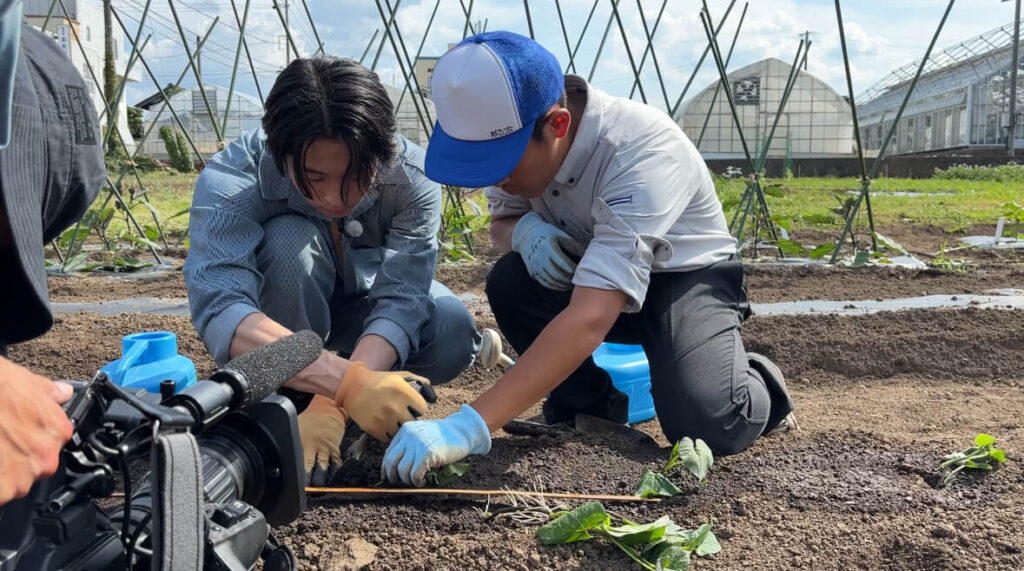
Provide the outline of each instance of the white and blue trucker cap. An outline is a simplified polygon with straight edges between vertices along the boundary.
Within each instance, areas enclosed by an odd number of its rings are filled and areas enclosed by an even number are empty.
[[[530,138],[534,124],[564,93],[564,76],[556,57],[532,39],[508,31],[492,31],[469,37],[443,55],[436,64],[432,73],[431,88],[437,119],[426,154],[425,171],[429,178],[440,183],[466,187],[480,187],[496,184],[509,175],[522,157]]]

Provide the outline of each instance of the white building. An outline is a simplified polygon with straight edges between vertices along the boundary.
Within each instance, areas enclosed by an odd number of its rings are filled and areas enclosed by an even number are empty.
[[[768,158],[790,157],[795,158],[835,157],[850,156],[854,151],[853,123],[849,101],[821,80],[801,69],[798,75],[771,142]],[[729,83],[746,140],[751,154],[756,156],[763,147],[776,116],[791,68],[790,64],[774,58],[768,58],[743,67],[728,74]],[[743,156],[742,145],[725,93],[720,91],[716,100],[714,95],[719,82],[715,81],[684,105],[676,119],[706,159],[734,159]]]
[[[101,0],[63,0],[71,20],[65,18],[59,3],[54,8],[45,31],[58,42],[82,75],[98,116],[103,116],[101,124],[106,130],[107,120],[105,116],[102,91],[104,47],[104,26],[102,4]],[[52,4],[51,0],[24,0],[23,19],[30,25],[41,30]],[[125,42],[119,24],[114,20],[113,30],[115,65],[119,80],[123,80],[129,54],[124,49]],[[128,130],[126,104],[123,96],[117,109],[117,124],[130,153],[134,150],[135,144]],[[134,65],[126,81],[141,81],[141,63]],[[97,86],[90,73],[89,65],[101,85]],[[79,49],[75,42],[76,32],[83,49]]]

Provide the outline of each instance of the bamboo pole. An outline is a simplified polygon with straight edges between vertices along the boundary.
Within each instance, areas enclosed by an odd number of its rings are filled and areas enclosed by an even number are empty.
[[[663,0],[662,4],[649,35],[647,46],[642,54],[639,66],[639,71],[642,73],[648,54],[653,52],[653,38],[657,31],[665,9],[667,6],[667,0]],[[635,80],[628,97],[631,100],[637,88],[637,83]]]
[[[373,45],[379,33],[379,29],[375,29],[374,33],[365,48],[361,56],[358,61],[361,66]]]
[[[227,126],[231,101],[233,95],[237,77],[238,66],[241,55],[243,51],[243,43],[250,5],[250,0],[246,0],[243,11],[243,15],[239,30],[239,36],[234,57],[231,76],[222,124],[221,133],[227,132]]]
[[[949,1],[934,34],[929,44],[892,123],[867,175],[867,181],[871,180],[876,176],[889,145],[920,77],[954,4],[956,0]],[[852,225],[861,204],[869,193],[869,182],[862,189],[850,212],[843,230],[831,255],[830,263],[834,264],[837,260],[840,251],[845,240],[846,235],[851,233]]]
[[[712,97],[710,105],[695,146],[699,149],[704,137],[711,116],[717,102],[722,85],[719,81],[716,87]],[[744,7],[725,61],[726,68],[728,68],[739,34],[742,28],[749,3],[746,3]]]
[[[178,15],[173,0],[168,0],[168,5],[180,36],[184,52],[195,77],[197,85],[200,91],[201,97],[218,141],[224,142],[224,138],[220,128],[215,111],[210,104],[202,79],[201,74],[195,62],[194,56],[188,45],[188,41],[185,32]]]
[[[647,100],[640,77],[640,73],[633,57],[627,34],[618,10],[617,0],[611,0],[613,17],[619,29],[630,66],[637,83],[642,102],[646,104]]]
[[[594,2],[589,13],[577,42],[570,55],[570,63],[574,62],[578,50],[585,36],[588,29],[594,13],[600,0],[594,0]],[[565,73],[568,73],[569,70],[567,66]]]
[[[252,75],[255,86],[262,106],[265,102],[265,100],[260,86],[259,79],[254,66],[249,48],[246,40],[244,34],[241,34],[241,42],[246,54],[246,56]],[[234,0],[230,0],[236,23],[239,29],[242,29],[242,23],[238,13],[237,7]]]
[[[457,495],[480,496],[499,496],[508,494],[549,498],[611,501],[656,503],[662,501],[657,498],[646,498],[629,495],[614,495],[544,492],[508,490],[490,490],[443,488],[382,488],[360,487],[306,487],[305,492],[310,493],[326,493],[348,495]]]
[[[647,48],[650,49],[650,53],[655,67],[656,75],[663,95],[666,108],[666,113],[670,113],[672,106],[669,99],[653,44],[653,38],[654,32],[648,27],[641,0],[637,0],[637,6],[644,32],[648,43]],[[643,66],[645,60],[642,56],[637,72],[637,83],[634,85],[639,85],[639,76],[642,72]],[[662,6],[658,16],[658,22],[667,3],[667,0],[663,0]],[[647,52],[645,49],[644,55],[645,57]]]
[[[669,115],[675,117],[677,111],[685,96],[693,82],[711,48],[710,42],[709,42],[691,73],[689,78],[677,99]],[[714,38],[720,32],[734,5],[736,0],[731,0],[726,10],[714,31]]]

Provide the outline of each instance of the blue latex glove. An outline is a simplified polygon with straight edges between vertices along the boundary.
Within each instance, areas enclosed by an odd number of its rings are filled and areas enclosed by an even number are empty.
[[[487,454],[491,447],[490,432],[485,422],[471,406],[463,405],[459,411],[443,419],[405,422],[386,450],[381,467],[381,477],[393,483],[401,482],[417,486],[424,486],[427,471],[454,463],[471,454]]]
[[[513,230],[511,241],[512,249],[521,255],[527,268],[529,275],[545,287],[552,290],[565,291],[572,288],[572,278],[577,265],[567,254],[582,256],[583,250],[579,244],[562,230],[546,222],[537,212],[530,212],[520,218]]]

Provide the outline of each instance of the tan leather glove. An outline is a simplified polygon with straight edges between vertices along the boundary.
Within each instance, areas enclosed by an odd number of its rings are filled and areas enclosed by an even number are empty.
[[[306,476],[306,485],[319,486],[327,485],[333,472],[342,464],[340,448],[345,431],[346,419],[344,412],[335,406],[329,398],[316,395],[305,410],[298,417],[298,424],[303,451]]]
[[[367,368],[364,362],[351,362],[335,397],[335,405],[344,411],[365,432],[382,442],[387,442],[397,433],[402,423],[413,420],[427,411],[427,401],[410,383],[416,381],[429,386],[429,380],[405,371],[391,372],[374,371]]]

